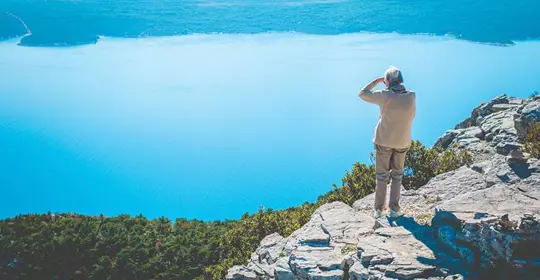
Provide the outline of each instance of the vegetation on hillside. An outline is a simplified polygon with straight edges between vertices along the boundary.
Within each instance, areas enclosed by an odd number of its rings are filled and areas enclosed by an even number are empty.
[[[472,163],[472,156],[466,149],[450,149],[444,150],[441,148],[427,148],[418,141],[412,141],[410,150],[406,157],[405,166],[405,174],[403,180],[404,187],[408,189],[417,189],[424,185],[432,178],[439,174],[445,173],[456,169],[462,166],[468,165]]]
[[[524,140],[524,146],[525,152],[529,153],[532,157],[540,158],[540,123],[534,123],[529,129],[526,136]]]
[[[266,235],[276,232],[286,237],[307,222],[314,211],[322,204],[334,201],[342,201],[350,205],[355,201],[374,191],[375,169],[373,165],[354,163],[352,169],[343,176],[340,186],[335,185],[331,191],[318,197],[317,201],[282,210],[265,209],[261,207],[255,214],[244,214],[238,221],[208,222],[193,220],[178,219],[173,223],[166,218],[149,220],[140,215],[133,217],[126,215],[111,218],[100,216],[96,217],[68,214],[23,215],[0,221],[0,279],[98,279],[102,280],[143,279],[221,279],[232,265],[246,263],[251,254]],[[471,160],[467,152],[452,150],[443,151],[424,147],[419,141],[413,141],[406,160],[405,187],[416,189],[438,174],[458,168]]]
[[[220,262],[219,249],[221,236],[232,228],[233,222],[205,222],[194,220],[177,219],[173,224],[168,218],[149,220],[141,216],[132,217],[125,215],[109,218],[67,214],[49,214],[40,215],[26,215],[4,220],[0,224],[0,279],[94,279],[98,280],[113,279],[186,279],[201,274],[204,267]]]

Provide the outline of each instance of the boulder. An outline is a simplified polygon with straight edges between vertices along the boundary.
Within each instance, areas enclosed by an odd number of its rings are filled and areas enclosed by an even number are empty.
[[[475,164],[472,168],[482,168],[479,172],[483,174],[486,181],[487,186],[490,187],[496,184],[503,183],[513,184],[520,181],[523,178],[527,176],[518,169],[514,168],[508,164],[508,159],[502,155],[494,154],[490,160]]]
[[[296,280],[296,278],[289,265],[289,258],[287,257],[281,257],[276,261],[275,266],[274,274],[276,279],[285,280]],[[238,278],[241,279],[243,278]]]
[[[534,214],[523,214],[521,218],[517,216],[513,219],[507,214],[499,216],[493,216],[477,211],[474,216],[466,215],[457,215],[453,212],[439,211],[446,217],[442,219],[433,218],[439,222],[435,225],[439,228],[439,240],[443,240],[446,246],[455,252],[466,262],[470,263],[472,267],[482,267],[486,275],[498,266],[498,274],[502,273],[501,279],[535,279],[531,276],[537,275],[540,268],[535,262],[540,258],[540,223]],[[455,227],[456,223],[461,224],[461,227]],[[452,224],[452,226],[447,225],[441,221]],[[494,279],[493,275],[488,279]],[[463,218],[470,218],[468,221]],[[501,263],[506,264],[501,267]]]
[[[275,233],[265,237],[260,243],[259,247],[255,253],[258,259],[257,260],[262,263],[273,264],[277,260],[285,245],[285,240],[282,236],[277,233]]]
[[[434,147],[439,148],[447,149],[450,145],[454,140],[458,134],[458,130],[448,130],[441,136],[437,139],[434,145]]]
[[[226,279],[240,279],[251,280],[255,280],[259,279],[257,275],[254,271],[250,269],[245,266],[235,266],[230,269],[229,269],[227,274]]]
[[[368,270],[373,269],[382,272],[387,277],[401,279],[413,279],[423,277],[425,278],[437,275],[436,268],[433,264],[436,258],[434,252],[423,243],[416,239],[411,232],[402,227],[380,228],[374,234],[360,240],[357,245],[358,255],[362,263]]]
[[[491,133],[496,135],[499,134],[517,135],[517,132],[514,126],[514,115],[516,114],[516,110],[507,110],[505,111],[497,112],[485,117],[479,125],[479,128],[486,133]]]
[[[347,255],[342,253],[343,246],[327,247],[315,247],[302,245],[296,248],[291,254],[289,260],[291,271],[298,277],[302,279],[311,279],[314,277],[329,279],[338,279],[345,274],[344,268],[345,268],[344,262],[348,257]]]
[[[333,242],[352,244],[356,243],[359,237],[367,234],[373,232],[374,219],[371,215],[359,213],[349,206],[341,202],[334,203],[328,204],[322,206],[316,210],[314,215],[318,214],[322,217],[321,227],[325,233],[327,233],[331,238]]]
[[[478,127],[474,126],[471,127],[460,129],[451,130],[447,131],[444,135],[439,138],[434,145],[434,147],[439,147],[445,149],[449,147],[466,148],[470,148],[476,144],[480,143],[483,138],[484,140],[484,131]]]
[[[518,112],[519,113],[515,118],[515,127],[518,135],[520,139],[524,139],[528,130],[533,123],[540,121],[540,99],[529,100]]]
[[[456,125],[455,129],[459,129],[466,128],[473,126],[478,126],[479,124],[477,120],[489,115],[496,111],[500,111],[500,107],[493,109],[494,106],[500,104],[509,104],[511,99],[504,94],[498,96],[492,100],[481,104],[472,111],[471,116],[466,119],[457,125]],[[511,100],[514,102],[516,100]]]
[[[515,216],[520,215],[525,211],[536,214],[540,214],[540,186],[538,186],[538,176],[533,179],[526,179],[512,186],[501,184],[496,185],[490,188],[464,194],[438,204],[438,208],[451,213],[463,220],[467,220],[486,215],[498,215],[509,214]]]
[[[511,151],[507,157],[507,162],[509,165],[522,163],[526,163],[528,158],[522,150],[523,149],[515,149]]]
[[[370,279],[370,275],[368,269],[363,266],[360,262],[361,261],[355,261],[353,265],[349,268],[348,273],[349,279],[352,280],[366,280]]]

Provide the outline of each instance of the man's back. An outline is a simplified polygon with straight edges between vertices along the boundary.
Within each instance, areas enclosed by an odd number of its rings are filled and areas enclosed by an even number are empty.
[[[372,91],[366,90],[359,96],[365,101],[379,105],[380,109],[380,118],[375,131],[373,142],[378,145],[399,149],[409,147],[411,140],[411,132],[412,122],[416,113],[416,96],[415,92],[411,91],[396,92],[390,89]]]
[[[387,89],[374,92],[374,95],[379,95],[377,104],[380,106],[380,119],[377,125],[373,141],[376,144],[392,148],[404,148],[409,147],[411,140],[411,133],[412,123],[416,113],[416,94],[412,91],[406,91],[402,93],[395,92],[392,90]]]

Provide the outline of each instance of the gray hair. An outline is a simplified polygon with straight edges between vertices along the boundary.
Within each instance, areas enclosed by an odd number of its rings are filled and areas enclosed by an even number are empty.
[[[389,84],[391,86],[397,85],[403,83],[403,79],[401,71],[397,68],[393,66],[392,66],[386,70],[384,77],[385,79]]]

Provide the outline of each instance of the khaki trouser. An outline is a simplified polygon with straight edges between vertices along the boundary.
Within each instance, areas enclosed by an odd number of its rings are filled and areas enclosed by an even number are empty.
[[[375,209],[379,210],[383,210],[386,198],[387,184],[391,178],[389,208],[394,211],[399,211],[400,207],[399,203],[400,197],[401,184],[404,170],[404,165],[406,154],[409,148],[399,149],[395,149],[377,145],[375,145],[376,153],[376,182]]]

